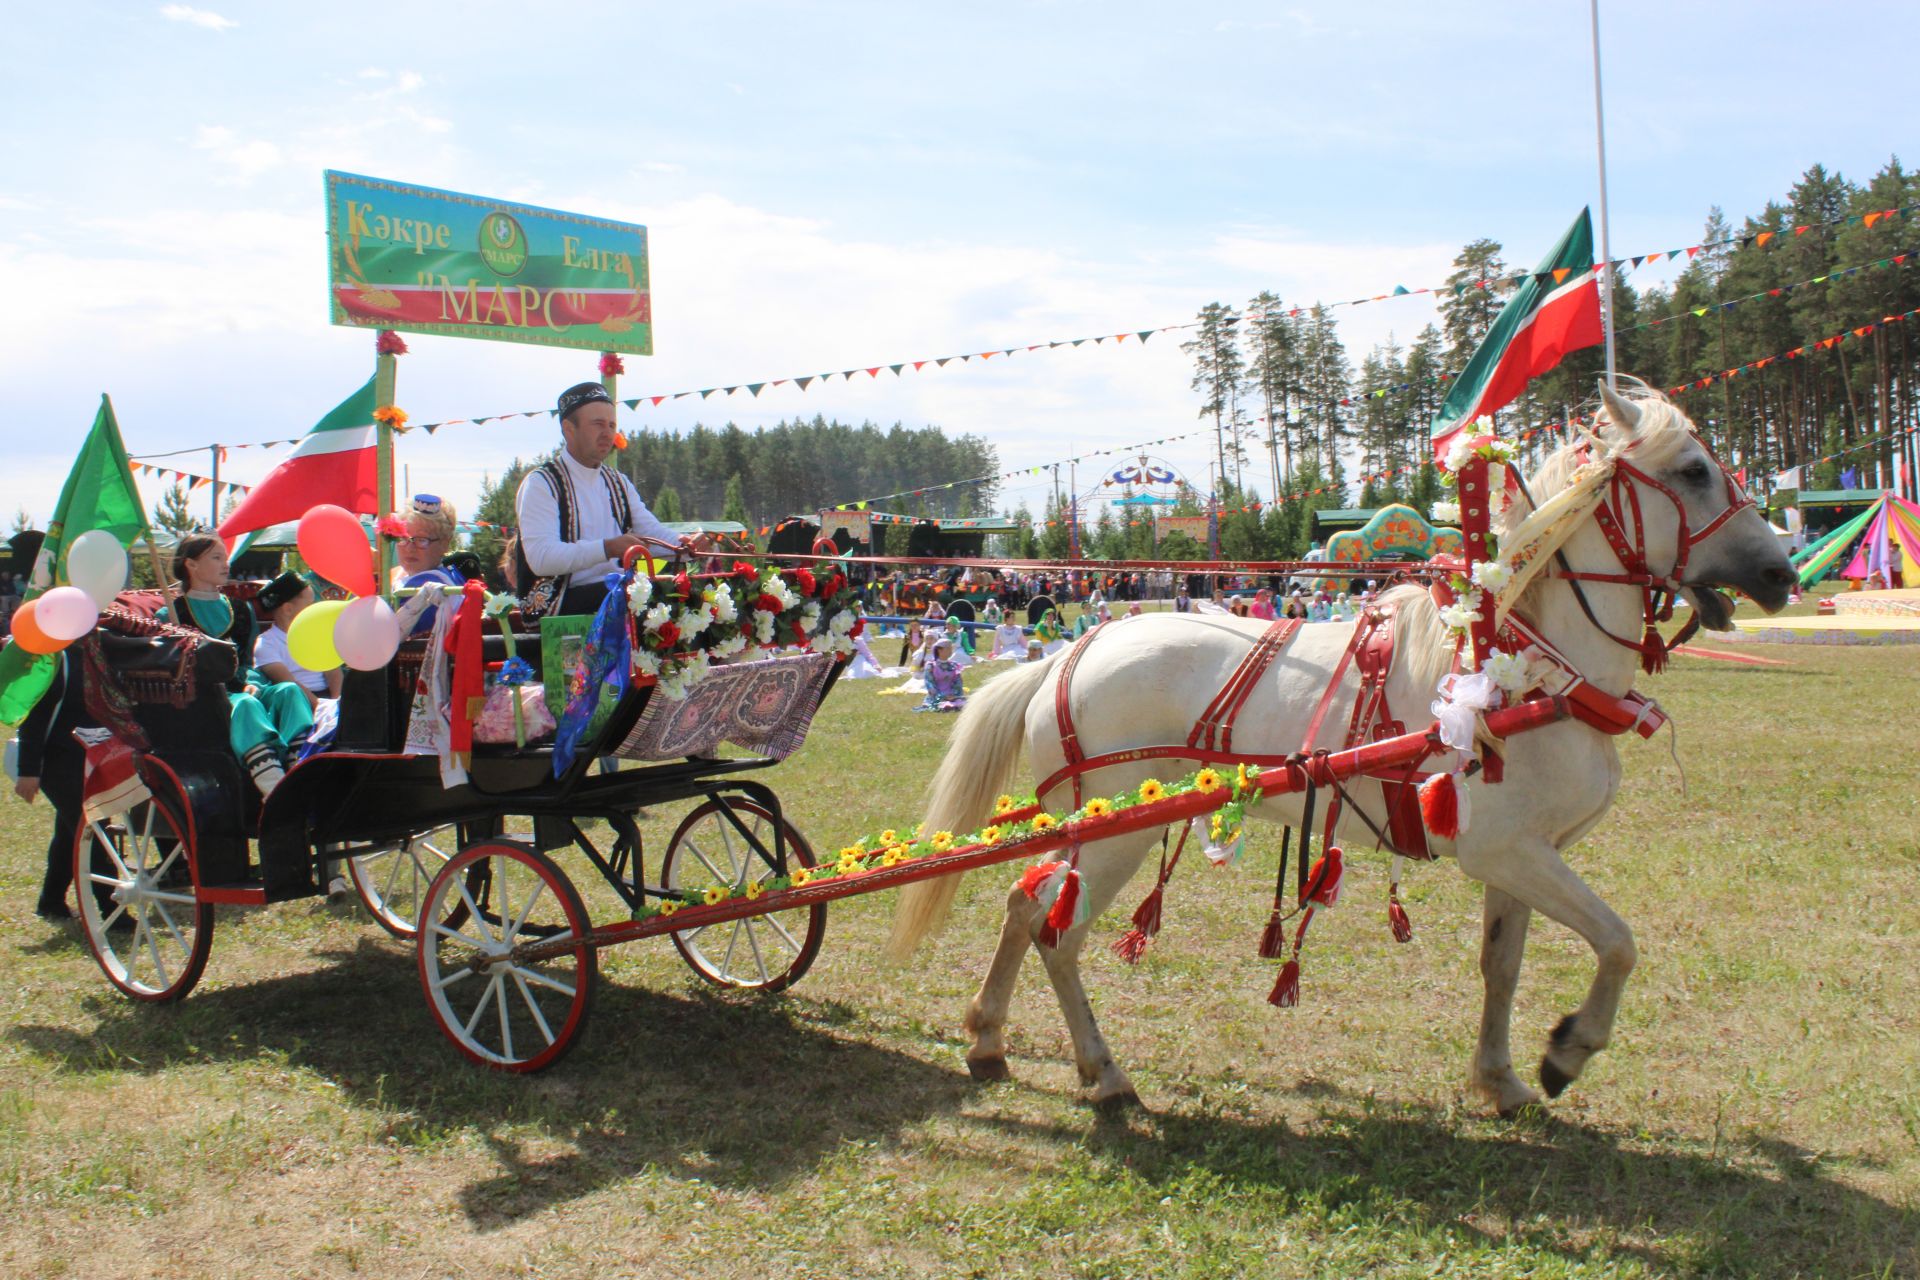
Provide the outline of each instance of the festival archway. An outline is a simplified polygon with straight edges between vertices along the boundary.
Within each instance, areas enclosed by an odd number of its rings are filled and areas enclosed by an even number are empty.
[[[1360,529],[1334,534],[1327,543],[1326,560],[1338,563],[1359,563],[1372,560],[1400,558],[1425,560],[1439,554],[1460,554],[1462,547],[1461,532],[1456,528],[1434,526],[1412,508],[1402,504],[1392,504],[1378,510]]]

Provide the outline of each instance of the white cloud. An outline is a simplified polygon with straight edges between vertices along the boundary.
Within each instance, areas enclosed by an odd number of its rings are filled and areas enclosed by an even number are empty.
[[[162,6],[159,11],[162,16],[170,20],[198,26],[209,30],[220,31],[236,27],[236,22],[218,13],[176,3]]]
[[[244,183],[277,166],[282,160],[281,148],[263,139],[244,139],[227,126],[202,126],[197,131],[193,145],[197,149],[211,153],[214,159],[231,170],[228,180]]]

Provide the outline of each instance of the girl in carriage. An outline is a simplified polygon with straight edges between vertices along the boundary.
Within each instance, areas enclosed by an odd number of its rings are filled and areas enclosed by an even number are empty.
[[[314,713],[304,690],[295,683],[273,683],[254,669],[256,628],[250,603],[231,600],[223,591],[230,578],[227,547],[218,537],[197,533],[180,540],[172,566],[182,594],[173,605],[161,609],[156,616],[233,643],[238,655],[238,670],[228,685],[231,747],[263,795],[269,794],[283,777],[286,765],[295,758],[314,727]]]

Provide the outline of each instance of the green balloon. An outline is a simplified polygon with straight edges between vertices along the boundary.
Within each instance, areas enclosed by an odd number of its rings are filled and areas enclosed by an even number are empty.
[[[56,660],[52,655],[31,655],[10,640],[0,652],[0,722],[13,726],[20,724],[50,687],[54,676]]]
[[[298,665],[310,671],[325,672],[341,666],[344,662],[334,645],[333,632],[339,614],[346,606],[346,601],[321,601],[306,607],[295,617],[288,631],[289,654]]]

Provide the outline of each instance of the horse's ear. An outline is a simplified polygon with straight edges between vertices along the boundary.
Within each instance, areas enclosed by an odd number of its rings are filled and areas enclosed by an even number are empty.
[[[1619,394],[1603,379],[1599,383],[1599,392],[1609,420],[1621,433],[1629,437],[1636,433],[1641,419],[1641,410]]]

